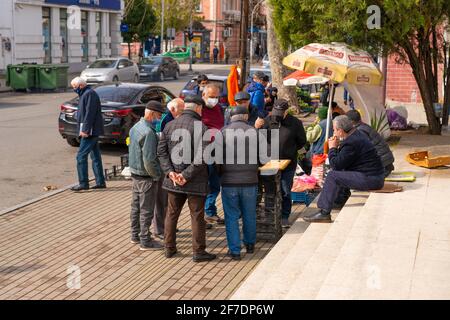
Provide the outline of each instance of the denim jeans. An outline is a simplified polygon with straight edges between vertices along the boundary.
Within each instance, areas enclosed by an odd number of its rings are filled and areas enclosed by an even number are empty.
[[[216,201],[221,189],[220,186],[220,178],[216,170],[214,165],[208,165],[209,178],[208,180],[209,190],[210,188],[209,193],[206,198],[205,207],[205,214],[210,217],[218,215],[217,214],[217,212]]]
[[[77,162],[77,168],[79,181],[79,185],[83,187],[89,187],[88,168],[88,155],[90,155],[92,162],[92,166],[96,181],[96,185],[105,185],[105,179],[103,171],[102,160],[99,146],[98,141],[98,137],[90,137],[86,138],[81,138],[79,150],[76,158]]]
[[[224,210],[227,241],[230,252],[234,254],[239,254],[241,249],[241,243],[239,225],[239,219],[242,215],[243,227],[243,241],[245,245],[251,244],[255,244],[256,240],[256,212],[257,192],[258,188],[256,184],[255,186],[231,187],[222,187],[222,201]]]
[[[294,175],[295,177],[296,165],[291,168],[289,167],[284,170],[281,175],[281,180],[282,202],[282,218],[289,218],[291,211],[292,207],[291,188],[292,190]]]

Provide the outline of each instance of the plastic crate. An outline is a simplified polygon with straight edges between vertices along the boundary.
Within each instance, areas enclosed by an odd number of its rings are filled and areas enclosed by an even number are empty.
[[[311,201],[309,194],[306,192],[291,192],[291,198],[293,203],[305,203],[307,207],[308,206],[310,205]]]

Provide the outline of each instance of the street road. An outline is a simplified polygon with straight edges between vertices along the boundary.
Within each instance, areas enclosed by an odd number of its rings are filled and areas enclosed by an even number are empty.
[[[54,186],[60,188],[77,182],[77,178],[75,158],[78,148],[70,147],[58,132],[58,118],[61,104],[74,97],[74,93],[69,91],[65,93],[28,94],[22,93],[0,93],[0,211],[46,193],[43,188],[47,186]],[[104,167],[109,168],[120,163],[120,155],[127,153],[127,148],[122,146],[101,145]],[[191,77],[186,73],[187,65],[182,65],[182,75],[179,80],[160,83],[154,83],[165,87],[177,95]],[[229,68],[221,65],[193,65],[194,72],[208,73],[226,75]],[[92,172],[90,167],[90,176],[93,176]],[[89,158],[89,167],[91,166]]]

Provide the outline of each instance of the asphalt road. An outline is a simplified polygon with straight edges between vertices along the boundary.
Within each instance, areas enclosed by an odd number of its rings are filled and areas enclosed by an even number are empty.
[[[21,93],[0,93],[0,211],[46,193],[43,187],[50,186],[60,188],[77,182],[75,157],[78,149],[70,146],[61,137],[58,131],[58,118],[61,104],[74,97],[73,91],[64,93],[29,94]],[[128,152],[126,147],[107,145],[101,145],[104,167],[109,168],[120,163],[120,156]],[[182,75],[179,80],[154,83],[165,87],[177,96],[190,77],[186,72],[187,66],[182,64]],[[228,67],[216,65],[194,65],[194,71],[222,75],[226,75]],[[93,175],[90,167],[90,175]]]

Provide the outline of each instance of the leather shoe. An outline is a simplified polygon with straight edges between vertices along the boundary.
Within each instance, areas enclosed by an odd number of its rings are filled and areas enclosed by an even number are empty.
[[[165,251],[165,256],[166,258],[170,258],[174,256],[177,252],[176,248],[175,250],[171,250],[166,248]]]
[[[90,189],[106,189],[106,185],[95,185],[95,186]]]
[[[241,260],[241,255],[239,254],[234,254],[229,251],[228,252],[226,255],[226,256],[231,258],[233,260],[237,260],[237,261]]]
[[[321,210],[303,218],[304,221],[314,223],[330,223],[332,222],[330,213],[325,211],[321,209]]]
[[[253,254],[254,252],[255,245],[253,244],[247,244],[246,247],[246,252],[249,254]]]
[[[205,251],[204,252],[197,254],[196,253],[193,257],[193,261],[196,262],[200,262],[211,261],[215,259],[216,257],[216,255],[215,254],[211,254]]]
[[[73,187],[72,186],[71,191],[73,191],[77,192],[85,190],[89,190],[89,187],[85,187],[79,185],[77,186]]]

